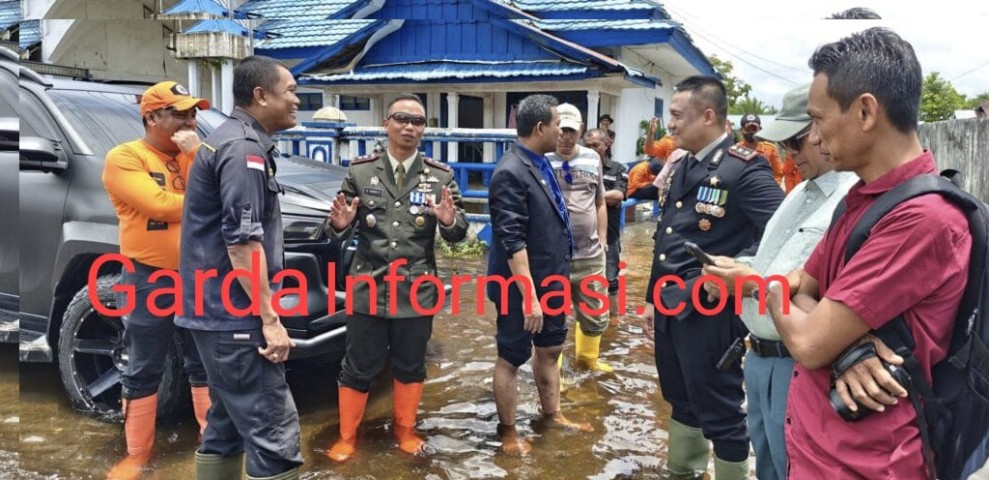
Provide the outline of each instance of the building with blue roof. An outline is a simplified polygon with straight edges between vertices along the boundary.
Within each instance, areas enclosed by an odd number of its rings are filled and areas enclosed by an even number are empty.
[[[673,20],[656,0],[160,0],[161,10],[152,16],[161,21],[158,31],[168,32],[156,56],[145,53],[155,47],[152,29],[110,24],[95,29],[76,22],[59,32],[42,21],[43,41],[60,43],[43,46],[46,61],[73,62],[80,52],[79,66],[105,68],[95,76],[111,78],[123,71],[113,60],[83,52],[74,47],[114,36],[112,31],[141,38],[124,42],[143,52],[130,58],[126,67],[165,78],[182,79],[193,92],[211,99],[223,112],[232,109],[232,70],[237,60],[253,52],[283,61],[298,79],[303,107],[299,120],[308,120],[321,106],[339,107],[357,126],[380,126],[386,104],[400,92],[413,92],[422,95],[431,124],[441,128],[513,128],[513,107],[524,96],[538,92],[549,93],[580,108],[588,127],[596,127],[599,115],[607,113],[615,119],[616,143],[613,150],[619,160],[633,161],[640,122],[656,115],[662,116],[676,82],[692,74],[714,74],[713,68],[681,25]],[[439,156],[448,161],[493,161],[494,152],[453,145]],[[39,4],[44,17],[79,7],[73,0],[25,0],[30,12]],[[87,0],[86,9],[112,8],[111,0]],[[118,48],[106,39],[107,50]],[[122,73],[122,78],[136,78],[132,73]]]

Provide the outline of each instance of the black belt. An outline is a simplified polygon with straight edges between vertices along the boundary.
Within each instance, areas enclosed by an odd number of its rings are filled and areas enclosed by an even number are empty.
[[[791,356],[782,341],[776,341],[761,339],[753,335],[749,335],[749,348],[758,356],[762,357],[791,358]]]

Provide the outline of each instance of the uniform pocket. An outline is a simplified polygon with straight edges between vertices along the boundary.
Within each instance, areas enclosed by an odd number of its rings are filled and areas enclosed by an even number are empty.
[[[250,339],[238,339],[228,338],[218,341],[215,350],[215,362],[219,366],[217,370],[220,386],[228,390],[241,393],[258,380],[258,375],[262,374],[262,369],[256,367],[254,363],[260,360],[264,360],[257,352],[257,343],[252,332]],[[243,335],[230,332],[229,336]]]

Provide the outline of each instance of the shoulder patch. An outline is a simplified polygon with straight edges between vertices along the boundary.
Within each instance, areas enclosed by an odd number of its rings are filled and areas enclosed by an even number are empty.
[[[444,163],[437,161],[425,156],[421,157],[425,163],[431,166],[439,169],[443,171],[448,172],[452,170],[450,166]]]
[[[356,165],[371,162],[376,160],[380,158],[380,154],[372,153],[372,154],[361,156],[354,159],[350,162],[350,165]]]
[[[736,145],[732,145],[728,150],[729,154],[744,161],[749,161],[753,159],[759,155],[759,152],[748,148]]]

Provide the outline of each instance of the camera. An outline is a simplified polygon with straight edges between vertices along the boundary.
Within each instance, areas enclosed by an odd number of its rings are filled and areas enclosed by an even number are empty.
[[[835,363],[832,368],[832,375],[831,388],[829,394],[829,401],[832,407],[845,422],[856,422],[872,414],[875,411],[863,405],[856,400],[857,410],[853,411],[849,409],[835,388],[835,381],[849,368],[863,361],[877,356],[875,345],[871,342],[867,342],[858,345],[846,351]],[[909,390],[911,378],[908,372],[902,367],[881,361],[882,365],[901,386]]]

